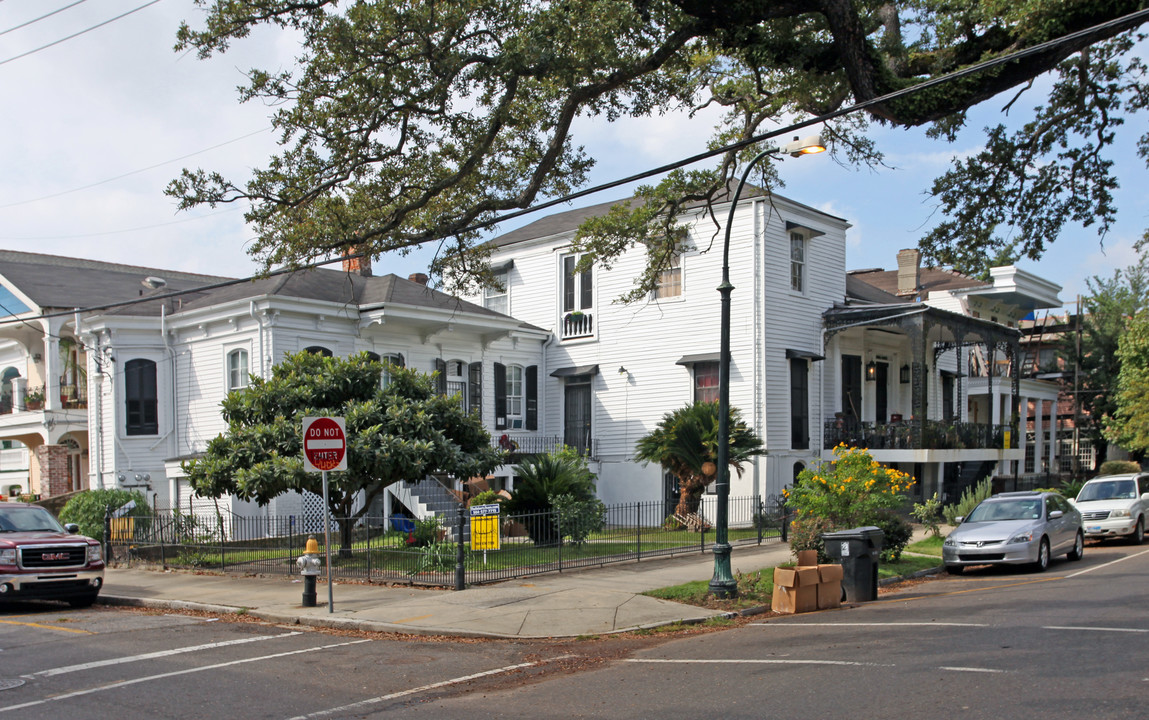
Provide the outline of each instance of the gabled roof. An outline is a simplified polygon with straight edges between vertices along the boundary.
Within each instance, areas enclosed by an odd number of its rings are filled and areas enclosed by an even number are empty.
[[[147,278],[160,278],[166,282],[159,292],[193,289],[228,279],[227,278],[98,261],[5,250],[0,250],[0,274],[6,283],[17,289],[41,309],[65,309],[95,307],[129,300],[158,292],[142,283]]]
[[[631,203],[637,205],[643,202],[643,198],[633,197],[610,201],[575,209],[555,213],[541,218],[533,222],[492,239],[489,244],[494,247],[501,247],[519,242],[552,236],[576,230],[586,219],[607,215],[613,206]],[[757,197],[772,196],[777,199],[802,208],[808,211],[839,223],[844,223],[845,220],[800,203],[757,186],[746,184],[739,200]],[[718,194],[712,202],[719,204],[726,202],[736,187],[736,181],[730,181],[727,192]],[[706,204],[703,199],[685,204],[687,209],[701,208]]]

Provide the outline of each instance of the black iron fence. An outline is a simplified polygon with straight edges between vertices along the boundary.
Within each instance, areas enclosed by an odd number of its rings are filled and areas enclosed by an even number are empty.
[[[470,517],[463,517],[461,534],[458,517],[415,521],[405,518],[362,517],[354,520],[331,519],[331,571],[334,578],[444,586],[456,586],[461,546],[465,584],[478,584],[568,569],[631,561],[659,556],[710,551],[715,539],[715,499],[708,496],[686,524],[666,516],[664,501],[585,506],[565,514],[559,510],[515,515],[499,515],[472,526]],[[114,564],[212,570],[224,572],[295,575],[309,537],[316,538],[321,559],[327,555],[322,517],[232,516],[221,514],[188,514],[177,511],[157,511],[148,516],[106,519],[106,553]],[[728,530],[731,544],[758,544],[783,535],[781,507],[774,499],[730,498]]]
[[[964,422],[949,422],[928,420],[921,424],[912,421],[883,423],[853,422],[835,419],[826,421],[824,425],[824,449],[831,449],[841,444],[853,447],[876,449],[1017,449],[1019,439],[1015,426]]]

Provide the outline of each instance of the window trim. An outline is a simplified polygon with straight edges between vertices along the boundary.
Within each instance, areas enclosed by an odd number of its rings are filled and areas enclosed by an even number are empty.
[[[651,299],[657,302],[679,302],[685,300],[685,279],[683,255],[676,253],[671,260],[671,266],[659,272],[656,286],[651,292]],[[670,273],[677,273],[677,294],[671,295],[661,295],[660,293],[663,287],[663,278]]]
[[[805,233],[791,229],[789,233],[789,251],[788,255],[789,271],[789,289],[791,293],[804,296],[807,294],[808,283],[809,251],[809,238]],[[794,255],[795,242],[800,243],[801,251],[801,260],[795,261]],[[799,266],[798,279],[799,286],[795,287],[795,265]]]
[[[159,389],[158,364],[149,358],[137,357],[127,361],[124,366],[124,386],[123,395],[124,421],[123,428],[126,436],[153,436],[159,434],[159,422],[158,405]],[[141,374],[150,369],[151,396],[146,392],[149,388],[143,387],[146,376]],[[134,410],[130,406],[134,403],[139,403],[140,407]],[[133,415],[138,415],[139,419],[133,423],[131,419]]]
[[[232,392],[233,390],[244,389],[250,386],[250,353],[247,347],[241,347],[233,347],[225,348],[224,356],[225,380],[225,388],[226,392]],[[235,378],[233,377],[235,368],[232,367],[232,358],[237,357],[242,353],[243,359],[243,371],[241,380],[242,384],[237,384]]]
[[[487,309],[507,315],[510,315],[510,275],[509,268],[505,268],[500,270],[493,270],[493,275],[495,280],[500,282],[503,286],[503,290],[490,286],[484,286],[483,291],[482,305]],[[492,307],[492,301],[500,301],[501,307]]]
[[[719,398],[721,372],[720,361],[702,361],[691,364],[691,376],[692,402],[717,402]],[[699,369],[706,369],[708,378],[713,373],[714,384],[703,387],[699,385]],[[700,398],[699,391],[704,390],[707,394],[714,393],[713,399],[706,399]]]

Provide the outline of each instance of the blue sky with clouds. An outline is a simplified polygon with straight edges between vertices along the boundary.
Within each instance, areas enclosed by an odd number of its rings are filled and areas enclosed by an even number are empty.
[[[173,52],[175,30],[182,18],[196,25],[203,12],[189,0],[162,0],[122,19],[43,50],[36,49],[143,5],[147,0],[89,1],[18,30],[5,31],[70,3],[66,0],[5,0],[0,3],[0,80],[6,108],[0,119],[0,247],[229,276],[245,275],[257,269],[244,250],[251,237],[237,205],[180,212],[161,190],[185,166],[217,170],[232,178],[243,178],[275,149],[266,106],[237,103],[235,87],[243,83],[242,71],[252,67],[275,69],[289,66],[296,50],[291,38],[275,32],[258,32],[226,54],[206,61]],[[843,168],[822,155],[783,162],[784,195],[849,220],[848,267],[894,267],[897,250],[913,246],[930,225],[934,210],[924,192],[954,154],[974,153],[982,143],[979,132],[967,132],[953,145],[925,139],[923,131],[874,127],[872,135],[893,167],[876,171]],[[1149,224],[1144,162],[1135,157],[1135,137],[1146,129],[1142,118],[1126,126],[1118,152],[1120,221],[1102,244],[1093,228],[1069,227],[1041,261],[1018,263],[1023,268],[1061,284],[1065,303],[1086,290],[1085,277],[1108,275],[1135,262],[1134,243]],[[712,125],[704,118],[669,115],[639,120],[580,122],[576,137],[599,161],[590,181],[605,182],[703,150]],[[376,270],[404,275],[424,269],[430,251],[377,261]],[[984,104],[970,119],[973,130],[997,122],[1004,98]],[[580,200],[588,205],[627,195],[625,188]]]

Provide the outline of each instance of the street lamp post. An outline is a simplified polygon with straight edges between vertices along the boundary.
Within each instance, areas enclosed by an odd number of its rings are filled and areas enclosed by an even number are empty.
[[[733,287],[729,278],[729,254],[731,233],[736,207],[747,178],[755,165],[768,156],[779,153],[788,153],[795,157],[824,151],[820,137],[816,135],[788,143],[781,147],[771,147],[761,152],[748,163],[732,197],[724,235],[722,279],[718,290],[721,296],[721,321],[719,375],[719,416],[716,487],[717,497],[716,532],[713,552],[715,560],[713,576],[708,585],[709,592],[720,599],[737,595],[737,584],[732,575],[730,558],[731,548],[728,539],[729,465],[729,426],[730,404],[729,400],[730,330],[731,321],[730,298]]]

